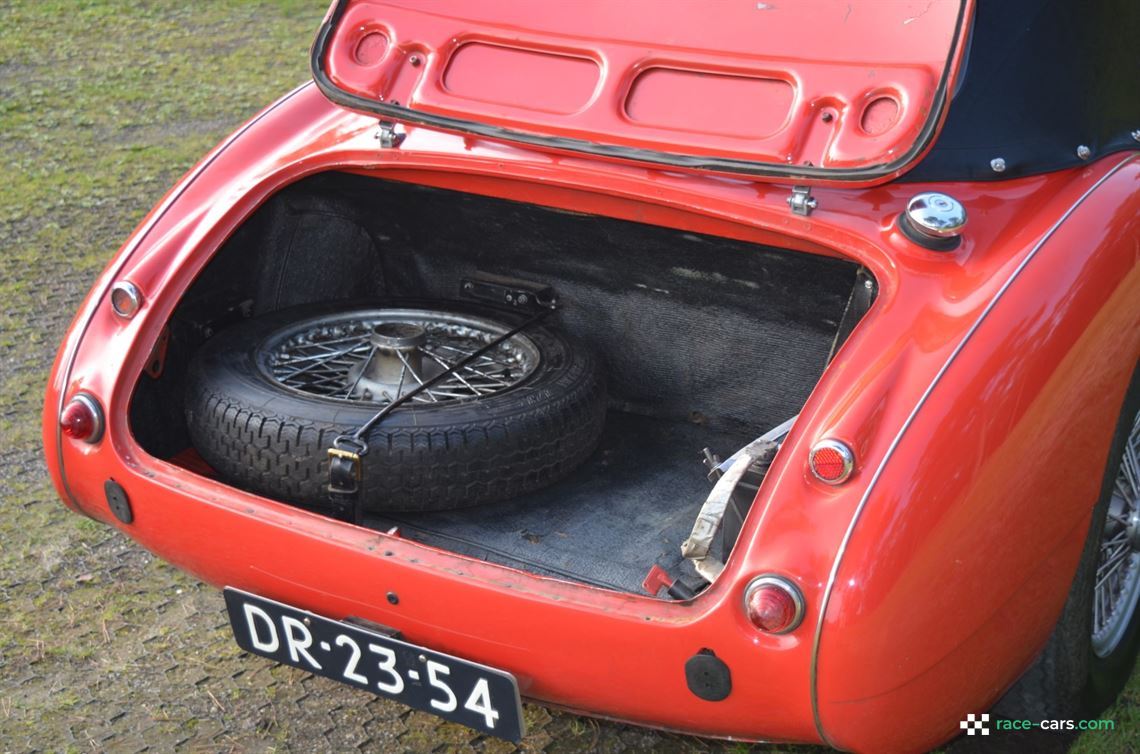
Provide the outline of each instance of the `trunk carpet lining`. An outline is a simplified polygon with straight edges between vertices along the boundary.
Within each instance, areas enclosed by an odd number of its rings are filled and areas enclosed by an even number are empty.
[[[238,230],[203,271],[170,319],[170,343],[161,377],[141,377],[131,403],[131,428],[146,451],[166,459],[187,448],[182,376],[193,352],[212,334],[242,319],[305,303],[410,297],[447,300],[459,297],[463,279],[482,272],[553,285],[562,305],[550,324],[594,350],[606,367],[611,412],[600,449],[566,481],[521,499],[475,509],[373,520],[377,530],[399,524],[406,536],[448,550],[553,577],[635,592],[654,562],[675,576],[696,580],[678,550],[710,488],[699,453],[705,445],[724,457],[799,411],[825,367],[857,279],[858,266],[849,261],[600,216],[590,216],[494,198],[346,174],[328,173],[306,178],[275,195]]]
[[[503,503],[453,511],[368,517],[365,525],[381,531],[399,525],[403,537],[467,556],[547,576],[642,594],[641,582],[654,562],[674,576],[696,584],[695,572],[682,561],[680,549],[711,487],[699,452],[707,446],[724,458],[755,437],[742,434],[715,433],[697,425],[610,411],[600,446],[578,472],[549,488]]]

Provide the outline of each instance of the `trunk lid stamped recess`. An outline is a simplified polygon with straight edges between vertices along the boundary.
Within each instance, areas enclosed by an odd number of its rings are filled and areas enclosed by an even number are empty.
[[[657,3],[651,0],[557,4],[496,0],[473,6],[460,0],[441,0],[426,10],[404,0],[340,0],[321,29],[313,49],[312,70],[319,88],[336,103],[396,120],[536,146],[662,166],[830,184],[867,185],[889,181],[914,165],[936,138],[964,52],[973,0],[938,0],[934,2],[768,3],[740,0],[709,6],[696,2]]]

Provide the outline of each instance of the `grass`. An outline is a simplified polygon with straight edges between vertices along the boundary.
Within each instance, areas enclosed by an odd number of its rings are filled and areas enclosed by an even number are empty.
[[[505,744],[282,666],[241,655],[229,635],[218,594],[161,562],[112,530],[66,512],[56,499],[41,463],[39,413],[43,387],[56,345],[86,290],[123,239],[180,174],[240,122],[307,77],[307,49],[326,5],[323,0],[164,2],[140,0],[10,0],[0,5],[0,491],[0,751],[38,749],[72,751],[188,748],[195,751],[370,750],[510,750]],[[789,747],[749,747],[660,734],[527,706],[531,731],[523,750],[787,751]],[[1118,724],[1114,733],[1089,733],[1076,739],[1072,752],[1140,751],[1140,681],[1135,675],[1117,705],[1103,715]]]

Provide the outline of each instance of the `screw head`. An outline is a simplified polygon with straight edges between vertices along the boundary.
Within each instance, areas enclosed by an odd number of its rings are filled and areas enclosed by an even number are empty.
[[[1076,153],[1079,159],[1084,160],[1089,159],[1092,153],[1090,148],[1086,145],[1081,145],[1076,148]]]
[[[1006,161],[1000,157],[990,160],[990,166],[993,172],[998,173],[1004,172],[1007,168]]]

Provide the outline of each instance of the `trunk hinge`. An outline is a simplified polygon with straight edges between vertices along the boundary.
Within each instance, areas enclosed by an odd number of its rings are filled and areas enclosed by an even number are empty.
[[[787,202],[789,205],[793,214],[808,216],[816,208],[818,203],[816,199],[811,196],[811,186],[794,186],[792,189],[792,195],[787,198]]]
[[[406,137],[406,133],[402,125],[393,121],[388,121],[383,120],[379,121],[379,129],[375,137],[379,141],[381,148],[394,148],[399,146]]]

